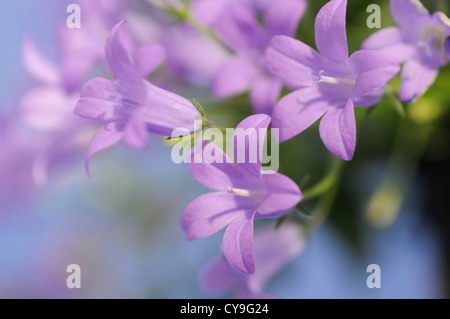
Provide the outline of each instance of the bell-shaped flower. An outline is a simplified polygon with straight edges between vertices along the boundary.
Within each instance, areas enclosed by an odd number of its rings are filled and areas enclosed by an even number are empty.
[[[155,86],[146,81],[135,59],[131,59],[120,36],[121,29],[125,21],[122,21],[114,27],[106,42],[105,49],[105,57],[110,71],[116,82],[103,78],[96,78],[91,80],[83,86],[80,98],[74,112],[84,118],[102,121],[104,125],[99,131],[90,144],[86,160],[86,167],[92,155],[111,146],[120,141],[127,146],[137,149],[145,149],[148,138],[147,132],[169,137],[176,128],[184,128],[193,133],[196,119],[201,121],[202,117],[200,113],[192,103],[178,95]],[[144,65],[146,71],[156,68],[164,57],[164,53],[159,46],[150,46],[140,58],[140,65]]]
[[[232,137],[234,144],[233,148],[235,161],[241,154],[245,154],[245,160],[236,163],[214,143],[205,141],[197,142],[201,143],[203,154],[207,151],[214,155],[215,161],[204,161],[198,158],[199,153],[194,154],[194,159],[188,166],[193,177],[207,187],[216,191],[198,197],[187,206],[182,213],[181,222],[182,227],[186,232],[187,238],[191,240],[207,237],[226,227],[223,242],[223,254],[233,268],[244,273],[253,273],[255,269],[253,253],[253,224],[255,219],[266,218],[277,218],[285,214],[302,200],[302,193],[296,184],[287,177],[279,173],[268,174],[263,172],[261,159],[262,149],[261,139],[265,139],[265,132],[270,122],[271,118],[264,114],[257,114],[247,118],[238,125]],[[237,132],[249,132],[248,138],[243,139]],[[252,150],[257,152],[257,156],[252,161]]]
[[[276,35],[294,36],[299,22],[306,8],[306,2],[302,0],[264,1],[257,0],[211,1],[205,0],[194,4],[193,8],[201,21],[205,21],[225,44],[236,53],[229,57],[217,71],[213,78],[212,89],[215,96],[219,98],[224,98],[249,92],[252,106],[257,113],[265,113],[271,115],[282,88],[282,81],[268,72],[264,64],[264,52],[269,45],[271,38]]]
[[[286,141],[302,132],[322,117],[319,129],[321,138],[327,148],[335,155],[345,160],[352,160],[356,144],[356,126],[354,112],[354,106],[371,106],[377,103],[383,94],[387,82],[399,72],[399,64],[391,57],[378,51],[368,50],[361,50],[354,53],[349,57],[345,25],[345,20],[347,0],[332,0],[319,11],[315,23],[315,35],[316,45],[319,53],[307,45],[288,36],[277,36],[273,38],[271,45],[266,52],[265,59],[267,68],[284,81],[288,87],[296,90],[280,100],[274,109],[272,126],[280,129],[280,142]]]
[[[412,103],[426,92],[437,76],[439,68],[450,62],[450,20],[443,12],[436,12],[432,16],[419,0],[390,0],[390,10],[393,18],[399,27],[391,27],[380,30],[371,36],[363,43],[362,48],[378,50],[392,56],[400,63],[404,63],[399,94],[400,99],[405,102]]]

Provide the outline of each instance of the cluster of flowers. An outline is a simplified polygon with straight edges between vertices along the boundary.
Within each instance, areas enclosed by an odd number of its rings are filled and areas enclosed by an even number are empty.
[[[41,55],[30,38],[24,43],[24,59],[27,69],[42,85],[26,93],[22,100],[19,115],[28,124],[51,133],[45,147],[36,144],[30,152],[39,151],[31,165],[34,179],[39,185],[45,183],[47,167],[50,161],[82,148],[92,136],[91,132],[101,126],[90,143],[86,158],[86,168],[89,175],[88,163],[93,155],[119,142],[134,149],[145,149],[149,133],[169,137],[176,128],[186,128],[191,133],[200,128],[193,126],[197,120],[206,123],[203,109],[182,97],[148,81],[149,74],[165,61],[173,73],[191,83],[208,85],[214,97],[221,99],[248,92],[251,104],[256,114],[243,120],[237,127],[268,130],[269,125],[279,129],[281,143],[301,133],[320,119],[320,137],[328,150],[343,160],[352,160],[356,145],[355,107],[369,107],[377,104],[385,92],[388,82],[401,71],[400,100],[410,103],[420,97],[435,80],[439,68],[450,61],[450,20],[441,12],[431,15],[417,0],[390,0],[391,13],[398,26],[380,30],[364,41],[361,50],[349,55],[345,28],[347,0],[330,0],[319,12],[315,21],[315,38],[317,51],[294,38],[298,24],[306,8],[305,0],[193,0],[188,8],[183,2],[151,2],[188,23],[161,27],[135,15],[127,16],[127,1],[80,1],[84,14],[83,28],[76,30],[61,28],[62,57],[59,68]],[[302,199],[302,192],[292,180],[282,174],[264,171],[261,162],[235,164],[221,148],[210,141],[200,140],[201,147],[213,149],[214,155],[225,159],[219,163],[191,163],[187,166],[195,179],[215,192],[202,195],[190,203],[181,214],[181,225],[189,239],[205,238],[226,227],[223,240],[223,256],[213,262],[203,276],[204,284],[212,290],[224,291],[232,286],[238,287],[238,296],[262,297],[263,286],[271,276],[302,250],[304,240],[299,227],[288,222],[282,224],[274,233],[274,223],[253,233],[255,219],[269,218],[276,219],[289,213]],[[105,59],[113,79],[95,78],[81,86],[82,79]],[[6,141],[13,135],[7,132],[8,126],[2,126],[1,139]],[[248,152],[247,143],[235,143],[235,147]],[[278,101],[283,87],[293,90]],[[103,34],[110,32],[105,43]],[[156,21],[167,17],[155,16]],[[80,118],[72,117],[73,110]]]

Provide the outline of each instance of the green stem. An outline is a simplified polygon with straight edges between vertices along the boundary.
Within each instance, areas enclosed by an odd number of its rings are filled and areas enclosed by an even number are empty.
[[[329,170],[326,176],[318,183],[314,186],[308,190],[304,192],[303,200],[307,200],[315,198],[325,193],[331,189],[335,185],[338,180],[344,165],[344,161],[337,157],[333,155],[330,165]]]

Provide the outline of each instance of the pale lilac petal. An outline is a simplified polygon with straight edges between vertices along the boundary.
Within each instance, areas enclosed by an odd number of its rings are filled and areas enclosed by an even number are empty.
[[[124,134],[122,140],[123,144],[129,147],[140,150],[144,150],[147,146],[148,142],[148,138],[147,125],[144,120],[144,115],[146,112],[145,108],[139,107],[134,110],[124,127]]]
[[[257,177],[259,177],[261,173],[263,145],[267,130],[271,120],[271,117],[265,114],[257,114],[248,117],[238,124],[233,134],[232,138],[234,149],[234,161],[239,164],[237,165],[244,170],[250,175]]]
[[[170,70],[176,75],[183,78],[192,83],[204,86],[209,86],[213,77],[224,63],[230,58],[230,54],[222,47],[212,40],[201,35],[193,29],[187,26],[178,26],[167,30],[163,41],[167,51],[167,63]]]
[[[31,37],[26,37],[23,43],[22,52],[22,58],[25,68],[31,76],[38,80],[48,84],[57,84],[60,80],[60,74],[57,66],[41,54],[41,53],[37,48],[34,41]]]
[[[224,255],[231,267],[245,274],[252,274],[255,270],[255,264],[253,254],[253,227],[255,212],[250,211],[237,217],[230,223],[225,232],[223,240],[223,251]]]
[[[429,12],[422,4],[419,0],[390,0],[390,11],[393,18],[398,25],[405,28],[407,30],[411,28],[416,26],[418,22],[423,21],[423,19],[427,19],[429,16]]]
[[[226,5],[214,24],[213,27],[217,32],[222,41],[235,51],[239,52],[251,50],[264,47],[266,39],[264,31],[259,24],[254,11],[249,4],[243,1],[242,2],[232,1]]]
[[[197,141],[195,147],[198,148],[198,152],[194,147],[192,150],[192,156],[191,163],[188,164],[188,168],[193,177],[199,182],[210,189],[223,191],[230,187],[242,189],[254,189],[259,182],[259,179],[249,176],[241,167],[234,164],[231,158],[226,155],[223,150],[212,142],[201,140],[203,141]],[[220,158],[220,162],[215,160],[213,163],[206,163],[203,155],[206,149],[211,149],[216,158]]]
[[[155,70],[166,58],[166,54],[163,46],[158,44],[154,44],[150,45],[145,45],[141,46],[137,49],[135,53],[134,60],[135,67],[141,77],[145,77]]]
[[[229,2],[229,0],[217,0],[213,1],[209,0],[199,0],[191,2],[191,11],[194,16],[206,26],[210,26],[216,22],[221,13]]]
[[[20,107],[20,117],[23,121],[37,129],[53,131],[64,128],[66,126],[67,122],[73,115],[72,111],[77,102],[77,97],[68,95],[58,87],[45,86],[33,89],[29,91],[23,96]]]
[[[91,142],[88,149],[85,161],[86,170],[89,178],[93,179],[89,169],[89,163],[91,158],[97,153],[112,146],[117,143],[122,139],[123,135],[123,123],[111,122],[100,129]]]
[[[141,114],[144,121],[148,124],[147,127],[148,131],[152,133],[164,136],[171,136],[173,131],[178,128],[184,128],[192,132],[193,132],[201,127],[196,127],[196,120],[200,125],[202,118],[200,113],[190,101],[176,94],[158,87],[157,87],[147,82],[145,83],[146,91],[146,98],[143,104],[144,110]]]
[[[219,98],[223,98],[243,93],[249,90],[254,80],[260,72],[260,71],[249,57],[243,56],[237,56],[230,59],[220,67],[213,79],[212,87],[214,95]]]
[[[127,48],[121,38],[121,31],[126,21],[122,21],[113,28],[105,44],[105,58],[112,76],[123,86],[128,90],[132,91],[135,98],[141,98],[143,94],[142,91],[143,82],[142,78],[136,69],[127,53]]]
[[[438,69],[430,68],[423,64],[419,61],[415,59],[411,59],[406,62],[403,68],[401,76],[402,80],[400,87],[399,96],[401,100],[408,103],[412,103],[424,94],[434,81],[438,73]]]
[[[273,36],[276,35],[283,35],[292,36],[295,34],[299,21],[303,15],[305,11],[306,7],[306,2],[302,0],[286,0],[282,1],[273,1],[271,6],[268,9],[265,15],[265,26],[268,33]]]
[[[347,161],[352,159],[356,145],[356,125],[354,111],[354,106],[352,100],[348,99],[347,103],[343,106],[332,108],[324,116],[321,121],[319,128],[321,138],[327,148],[335,155]]]
[[[124,108],[121,101],[121,95],[117,92],[120,88],[115,82],[102,78],[94,78],[88,82],[83,86],[80,98],[75,108],[74,113],[83,118],[107,121],[123,119],[127,119],[131,111]]]
[[[362,49],[366,50],[378,50],[391,56],[399,63],[403,62],[411,56],[417,51],[414,46],[403,41],[402,34],[399,28],[393,27],[388,27],[390,28],[385,28],[373,34],[363,42]]]
[[[298,90],[291,93],[286,96],[279,101],[274,110],[272,117],[272,128],[279,128],[279,134],[280,142],[283,142],[299,134],[305,130],[320,118],[331,106],[330,101],[326,100],[318,87],[311,87]]]
[[[297,224],[289,222],[285,222],[276,230],[273,224],[269,225],[255,232],[254,243],[254,251],[256,268],[254,275],[246,277],[248,289],[255,294],[261,294],[269,281],[304,250],[306,241],[301,229]]]
[[[299,203],[303,197],[302,193],[296,183],[286,176],[279,173],[273,174],[263,174],[262,178],[267,194],[264,199],[258,207],[258,216],[271,217],[278,217],[285,214]]]
[[[370,50],[360,50],[351,55],[349,60],[349,64],[357,76],[356,82],[352,94],[355,97],[364,96],[381,87],[386,85],[400,70],[400,66],[396,60],[390,56],[381,52]]]
[[[275,36],[272,40],[270,45],[265,52],[265,64],[268,70],[284,81],[287,86],[293,89],[296,88],[312,86],[314,82],[313,75],[318,75],[323,68],[322,58],[320,56],[316,51],[307,45],[295,39],[285,36]]]
[[[240,215],[245,215],[248,210],[253,211],[258,202],[255,198],[238,196],[231,194],[218,192],[205,194],[198,197],[190,203],[184,210],[181,217],[181,227],[186,233],[187,239],[192,240],[207,237],[217,232],[226,226],[232,221],[239,218]]]
[[[200,277],[200,285],[202,290],[210,294],[223,294],[227,292],[233,288],[233,287],[238,285],[238,281],[240,277],[230,266],[222,254],[221,254],[206,265],[202,271]]]
[[[271,77],[266,76],[259,79],[253,84],[250,94],[251,103],[256,113],[263,113],[271,115],[282,88],[282,83],[279,79]]]
[[[315,22],[315,35],[316,45],[321,55],[333,61],[344,62],[348,60],[348,51],[346,31],[346,14],[347,0],[332,0],[322,7],[317,16]]]

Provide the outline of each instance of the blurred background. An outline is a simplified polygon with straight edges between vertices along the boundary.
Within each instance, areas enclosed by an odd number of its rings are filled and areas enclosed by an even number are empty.
[[[193,179],[185,166],[174,164],[170,156],[171,148],[156,136],[151,136],[148,151],[141,152],[118,146],[97,155],[90,164],[96,182],[89,181],[84,169],[84,150],[73,155],[69,161],[51,170],[49,181],[44,187],[29,186],[10,189],[8,168],[0,169],[0,194],[6,194],[7,200],[0,201],[0,298],[198,298],[229,297],[233,295],[210,296],[199,288],[198,279],[202,267],[219,253],[223,232],[202,240],[187,241],[179,223],[182,210],[192,200],[208,190]],[[354,160],[342,167],[338,183],[324,197],[304,203],[306,209],[313,211],[319,206],[330,214],[326,222],[309,237],[304,252],[277,275],[266,288],[266,292],[282,298],[448,298],[450,294],[450,254],[448,202],[450,187],[450,69],[448,65],[441,69],[436,82],[421,99],[411,106],[397,105],[395,97],[387,96],[368,113],[358,108],[358,143]],[[21,54],[24,36],[32,34],[42,51],[51,58],[58,59],[56,31],[67,19],[66,7],[71,1],[50,0],[28,1],[0,2],[0,30],[2,45],[0,56],[0,112],[14,112],[22,94],[37,84],[24,69]],[[316,124],[302,134],[280,146],[280,171],[289,176],[306,189],[322,179],[333,159],[321,142]],[[205,107],[208,117],[225,127],[233,127],[252,112],[244,95],[225,101],[214,101],[203,89],[176,79],[180,83],[172,89],[189,98],[197,97]],[[350,52],[356,51],[366,37],[377,30],[366,28],[368,2],[349,0],[347,15],[347,31]],[[311,1],[298,29],[298,38],[314,47],[314,17],[326,1]],[[366,285],[368,264],[378,264],[381,268],[381,289],[369,289]],[[81,265],[81,289],[68,289],[66,267],[71,264]],[[431,13],[437,10],[449,13],[449,1],[424,1]],[[393,25],[387,1],[376,1],[382,9],[382,27]],[[38,146],[41,136],[25,125],[17,122],[30,142]],[[28,154],[24,153],[14,167],[14,175],[29,174],[26,165]],[[19,151],[3,142],[0,154],[4,158]],[[392,88],[398,87],[398,79],[393,79]],[[17,195],[17,188],[25,193]]]

